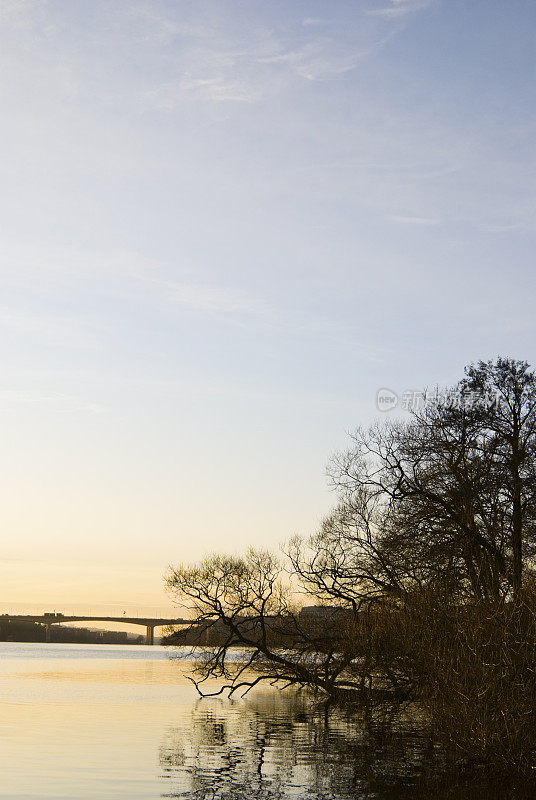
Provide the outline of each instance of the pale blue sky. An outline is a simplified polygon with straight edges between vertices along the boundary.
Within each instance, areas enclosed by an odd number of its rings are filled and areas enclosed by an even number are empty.
[[[167,563],[195,558],[212,549],[239,549],[248,544],[276,545],[293,533],[311,533],[332,501],[323,471],[331,451],[344,446],[347,431],[376,417],[375,391],[385,385],[397,391],[457,380],[467,361],[503,354],[535,361],[534,315],[536,3],[513,0],[356,0],[345,2],[154,0],[2,0],[0,11],[1,276],[2,527],[5,535],[2,602],[161,603],[160,576]]]

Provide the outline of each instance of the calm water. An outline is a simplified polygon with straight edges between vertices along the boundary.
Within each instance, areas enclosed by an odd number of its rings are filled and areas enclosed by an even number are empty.
[[[0,798],[29,800],[95,798],[139,800],[167,797],[229,800],[282,798],[408,800],[430,798],[497,798],[530,796],[518,787],[468,786],[456,781],[434,783],[433,788],[420,786],[418,776],[428,751],[416,724],[402,720],[399,735],[393,740],[379,723],[333,715],[326,724],[323,712],[302,694],[265,689],[243,700],[200,700],[184,674],[191,665],[184,660],[169,661],[169,651],[160,647],[138,647],[0,643]]]

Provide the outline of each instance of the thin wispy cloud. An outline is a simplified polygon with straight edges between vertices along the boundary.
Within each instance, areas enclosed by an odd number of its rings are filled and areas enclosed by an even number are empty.
[[[136,6],[126,11],[130,19],[142,23],[143,29],[139,35],[156,47],[164,46],[168,70],[176,73],[175,81],[159,82],[143,91],[140,97],[142,106],[169,112],[179,107],[187,99],[198,98],[216,103],[254,103],[280,90],[285,75],[301,80],[322,82],[342,78],[357,68],[361,62],[385,46],[397,30],[388,19],[429,7],[432,0],[394,0],[392,8],[376,9],[377,25],[365,24],[368,11],[365,5],[356,7],[356,13],[334,21],[315,17],[289,19],[284,26],[271,24],[248,24],[247,18],[239,30],[226,28],[222,19],[209,19],[201,16],[196,22],[190,19],[170,19],[148,8]]]
[[[163,315],[171,321],[188,317],[213,320],[223,327],[270,331],[278,335],[290,335],[306,339],[319,336],[324,340],[346,345],[352,336],[346,323],[308,310],[284,308],[257,292],[247,291],[242,287],[207,279],[203,282],[194,275],[174,278],[164,276],[179,272],[173,262],[160,262],[133,252],[96,252],[89,250],[33,248],[16,248],[12,246],[6,249],[7,265],[17,265],[15,286],[45,296],[53,292],[75,293],[78,303],[97,302],[105,280],[107,285],[107,294],[125,309],[135,308],[142,299],[145,311],[161,319]],[[0,327],[13,336],[36,339],[60,352],[71,350],[105,352],[114,325],[103,321],[89,309],[81,316],[53,316],[23,308],[6,305],[0,309]],[[87,403],[66,393],[5,389],[0,398],[5,403],[24,405],[40,405],[66,410],[96,412],[101,410],[97,404]],[[385,349],[354,340],[352,346],[368,358],[376,360]],[[3,263],[0,258],[0,275]]]
[[[305,27],[314,27],[321,26],[326,24],[326,19],[324,18],[311,17],[307,17],[302,20],[302,25]]]
[[[0,330],[4,336],[18,337],[22,340],[37,341],[44,345],[86,352],[93,350],[99,350],[101,346],[99,332],[88,320],[81,319],[75,315],[54,315],[44,312],[39,303],[26,303],[26,307],[16,306],[5,306],[0,308]]]
[[[196,97],[209,102],[220,103],[230,102],[235,103],[254,103],[260,95],[244,83],[231,80],[226,81],[223,77],[219,77],[191,79],[187,78],[176,83],[169,83],[153,88],[142,95],[141,100],[142,107],[162,111],[172,112],[186,96]]]
[[[257,299],[243,292],[216,285],[169,281],[148,276],[142,279],[157,288],[167,303],[178,303],[197,311],[213,313],[230,314],[263,315],[267,313],[269,309],[268,305],[261,302]]]
[[[437,225],[441,223],[441,219],[437,218],[433,218],[407,215],[391,215],[389,219],[396,223],[404,225],[431,226]]]
[[[367,9],[367,14],[383,17],[387,19],[393,19],[405,16],[427,8],[434,4],[435,0],[391,0],[390,5],[375,9]]]
[[[73,413],[96,414],[100,414],[105,411],[105,407],[99,403],[89,402],[78,397],[66,394],[55,392],[45,392],[38,390],[25,390],[0,387],[0,404],[6,406],[43,406],[55,411]]]
[[[361,52],[349,53],[333,53],[324,40],[308,43],[302,50],[286,52],[276,55],[259,59],[260,63],[286,65],[297,75],[309,81],[325,80],[340,76],[355,69],[360,60],[366,54]]]

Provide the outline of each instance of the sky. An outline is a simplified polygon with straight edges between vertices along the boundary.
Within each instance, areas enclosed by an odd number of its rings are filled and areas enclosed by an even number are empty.
[[[240,552],[249,545],[276,548],[293,534],[311,535],[335,500],[324,473],[331,454],[348,444],[348,431],[377,419],[376,392],[385,386],[396,392],[455,383],[469,362],[504,355],[536,362],[533,258],[536,223],[536,4],[531,0],[161,0],[2,0],[0,7],[0,253],[1,443],[0,522],[3,532],[0,604],[5,608],[163,609],[170,604],[161,586],[166,565],[191,562],[212,551]]]

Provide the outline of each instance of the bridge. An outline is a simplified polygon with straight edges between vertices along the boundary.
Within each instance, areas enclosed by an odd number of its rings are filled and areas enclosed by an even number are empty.
[[[108,622],[142,626],[146,628],[146,642],[149,646],[154,644],[154,628],[174,625],[189,625],[196,624],[194,620],[178,618],[166,618],[132,617],[122,616],[118,617],[102,616],[66,615],[59,613],[46,613],[42,615],[13,615],[5,614],[0,616],[0,620],[11,621],[23,621],[44,624],[46,628],[46,641],[51,642],[51,626],[56,624],[91,621],[96,622]]]

